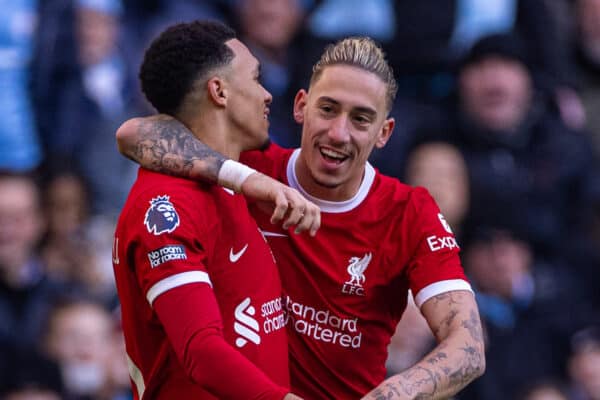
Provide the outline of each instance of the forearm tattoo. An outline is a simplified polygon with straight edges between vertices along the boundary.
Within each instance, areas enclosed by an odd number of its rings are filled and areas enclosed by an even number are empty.
[[[483,337],[478,315],[475,309],[471,309],[466,313],[460,310],[464,293],[451,292],[434,297],[435,304],[443,304],[449,307],[449,312],[440,323],[435,332],[436,336],[441,332],[447,332],[450,327],[459,325],[465,330],[458,340],[450,339],[442,342],[428,355],[419,363],[405,371],[387,380],[369,394],[368,398],[376,400],[419,399],[423,400],[446,399],[455,394],[483,372],[485,363]],[[456,318],[465,318],[460,321]]]
[[[135,143],[125,149],[126,155],[144,167],[154,171],[171,175],[193,179],[199,179],[212,183],[217,182],[218,173],[226,157],[210,148],[200,141],[181,123],[171,118],[162,116],[157,116],[143,121],[139,124]]]

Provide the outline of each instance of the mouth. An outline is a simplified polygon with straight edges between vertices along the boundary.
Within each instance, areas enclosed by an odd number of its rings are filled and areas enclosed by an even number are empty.
[[[265,108],[263,118],[266,120],[268,120],[270,112],[270,109],[269,108]]]
[[[319,150],[322,157],[325,161],[338,165],[342,163],[348,159],[349,155],[343,153],[328,147],[320,146]]]

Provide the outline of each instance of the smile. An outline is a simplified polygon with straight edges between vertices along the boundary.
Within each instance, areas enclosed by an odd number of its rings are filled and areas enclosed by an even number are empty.
[[[347,155],[334,150],[330,148],[320,147],[319,149],[321,154],[324,159],[330,162],[341,163],[347,159],[348,157]]]

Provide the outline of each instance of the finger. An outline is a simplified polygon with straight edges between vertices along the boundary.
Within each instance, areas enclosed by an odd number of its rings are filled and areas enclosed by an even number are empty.
[[[289,204],[287,199],[283,193],[278,193],[275,200],[275,205],[270,221],[272,224],[276,224],[283,220],[289,208]]]
[[[291,189],[286,192],[289,206],[287,211],[288,215],[284,222],[283,227],[285,229],[289,228],[288,227],[297,225],[304,214],[307,204],[307,200],[302,197],[299,193],[292,189]]]
[[[313,237],[314,236],[313,231],[314,231],[316,235],[316,231],[320,225],[320,210],[317,206],[310,202],[308,202],[303,217],[296,228],[294,233],[299,233],[305,231],[309,231]]]
[[[308,230],[311,228],[313,219],[314,218],[312,215],[308,214],[305,212],[301,218],[294,231],[297,234]]]
[[[297,225],[304,216],[304,212],[305,208],[304,206],[292,206],[291,211],[290,211],[288,216],[284,223],[283,228],[286,229],[290,227],[290,226],[294,226]]]
[[[310,235],[314,237],[316,234],[321,225],[321,213],[319,208],[315,205],[313,213],[314,213],[314,218],[313,216],[312,221],[310,229]]]

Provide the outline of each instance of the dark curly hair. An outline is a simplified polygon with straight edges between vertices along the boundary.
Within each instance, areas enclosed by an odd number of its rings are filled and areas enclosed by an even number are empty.
[[[234,52],[224,43],[236,37],[235,31],[222,23],[213,21],[193,21],[195,22],[177,24],[168,28],[157,37],[146,50],[139,74],[142,90],[150,103],[155,107],[158,112],[172,115],[176,114],[184,99],[191,90],[195,81],[211,70],[229,64],[234,56]]]

